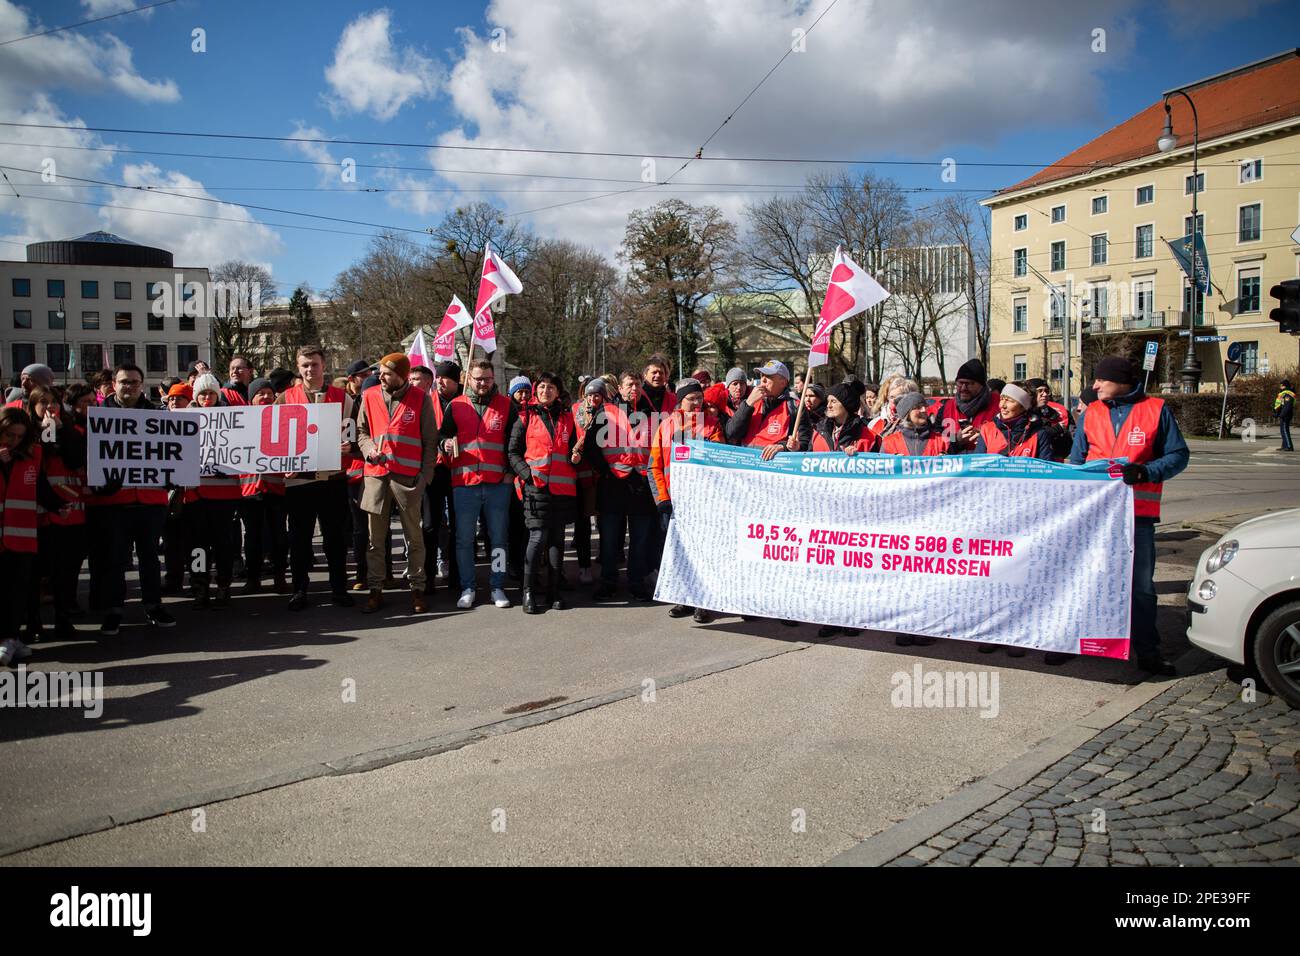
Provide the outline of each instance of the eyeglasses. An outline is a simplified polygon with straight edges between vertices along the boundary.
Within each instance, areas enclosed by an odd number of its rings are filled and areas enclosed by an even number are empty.
[[[139,387],[143,385],[143,381],[138,379],[126,379],[124,380],[117,380],[116,384],[120,386],[129,387]]]

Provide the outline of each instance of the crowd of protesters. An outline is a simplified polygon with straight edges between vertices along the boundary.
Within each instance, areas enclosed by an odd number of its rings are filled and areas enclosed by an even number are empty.
[[[318,527],[332,604],[348,608],[363,591],[365,613],[379,611],[394,580],[392,512],[400,522],[411,611],[424,614],[441,578],[462,610],[479,601],[476,567],[481,543],[488,561],[488,599],[498,608],[512,607],[506,583],[519,582],[524,613],[567,609],[564,553],[573,547],[579,584],[594,584],[598,603],[617,599],[622,566],[631,601],[649,603],[672,514],[671,447],[689,439],[755,447],[765,460],[783,452],[913,455],[995,454],[1079,463],[1100,458],[1127,458],[1122,479],[1135,487],[1133,646],[1143,669],[1169,674],[1155,630],[1154,537],[1162,483],[1187,467],[1188,449],[1168,408],[1144,392],[1132,363],[1118,355],[1104,358],[1072,411],[1055,402],[1046,380],[1003,383],[973,359],[959,367],[953,396],[929,401],[916,381],[897,375],[878,383],[805,384],[778,360],[752,371],[732,367],[718,383],[705,368],[672,385],[668,360],[655,354],[638,370],[579,378],[576,395],[552,372],[517,376],[502,390],[490,361],[413,367],[404,353],[355,362],[327,383],[324,352],[311,346],[298,349],[295,368],[258,376],[247,356],[233,356],[224,385],[205,363],[195,362],[186,378],[161,382],[157,404],[147,396],[143,371],[131,363],[60,389],[46,365],[25,368],[0,417],[0,477],[3,493],[0,575],[13,597],[0,603],[0,663],[17,663],[44,637],[75,638],[82,564],[89,569],[88,612],[100,615],[100,636],[118,635],[125,612],[128,568],[136,568],[145,617],[157,628],[176,625],[163,596],[190,591],[197,610],[227,606],[237,576],[246,595],[269,589],[286,597],[289,611],[306,610]],[[87,487],[86,432],[89,408],[158,409],[328,402],[342,406],[341,469],[328,472],[205,476],[192,488]],[[707,624],[715,611],[675,605],[667,613]],[[43,629],[42,594],[53,600],[53,632]],[[897,635],[898,645],[933,643],[934,638]],[[820,637],[853,632],[825,624]],[[1064,663],[1071,655],[1047,654],[1048,664]],[[592,520],[599,534],[599,553],[592,551]]]

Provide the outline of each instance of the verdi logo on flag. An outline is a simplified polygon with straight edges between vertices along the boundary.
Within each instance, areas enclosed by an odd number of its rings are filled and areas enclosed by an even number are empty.
[[[517,294],[522,291],[522,284],[515,274],[493,250],[489,242],[485,246],[484,259],[474,317],[474,330],[471,346],[480,345],[489,353],[496,350],[495,328],[490,306],[508,295]]]
[[[815,330],[808,363],[810,369],[828,362],[830,332],[835,325],[886,300],[890,294],[859,266],[842,253],[842,247],[836,246],[829,282]]]
[[[1205,295],[1211,294],[1211,281],[1208,262],[1208,256],[1202,234],[1198,231],[1194,236],[1189,235],[1176,240],[1165,240],[1180,267],[1199,290]]]
[[[452,299],[442,319],[434,340],[434,359],[439,362],[450,360],[454,357],[455,347],[455,335],[458,330],[471,324],[473,320],[468,310],[457,296],[453,295]]]
[[[432,365],[428,357],[428,351],[422,326],[417,333],[407,354],[411,369],[423,366],[428,367]]]

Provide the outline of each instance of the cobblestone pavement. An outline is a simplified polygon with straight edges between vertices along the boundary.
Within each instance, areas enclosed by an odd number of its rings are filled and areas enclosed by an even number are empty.
[[[973,866],[1226,865],[1247,864],[1296,865],[1300,860],[1300,771],[1297,754],[1300,743],[1300,713],[1261,690],[1253,703],[1242,702],[1242,687],[1219,670],[1180,681],[1019,788],[887,863],[891,866]]]

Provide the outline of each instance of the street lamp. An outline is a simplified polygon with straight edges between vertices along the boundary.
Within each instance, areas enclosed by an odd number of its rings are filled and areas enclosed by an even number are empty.
[[[1201,374],[1201,365],[1195,356],[1195,333],[1200,295],[1197,267],[1199,263],[1196,238],[1199,232],[1198,213],[1199,173],[1198,169],[1199,149],[1199,120],[1194,101],[1183,89],[1168,91],[1164,96],[1165,124],[1156,144],[1160,152],[1168,152],[1176,147],[1178,141],[1173,129],[1170,96],[1181,95],[1186,99],[1192,111],[1193,123],[1193,155],[1191,239],[1191,250],[1192,274],[1189,279],[1191,285],[1190,318],[1187,349],[1183,366],[1180,373],[1184,393],[1193,393],[1197,391]]]
[[[56,315],[60,321],[63,333],[64,361],[64,385],[66,389],[68,382],[68,370],[69,358],[67,338],[66,319],[65,304],[64,299],[60,296],[60,304]]]

